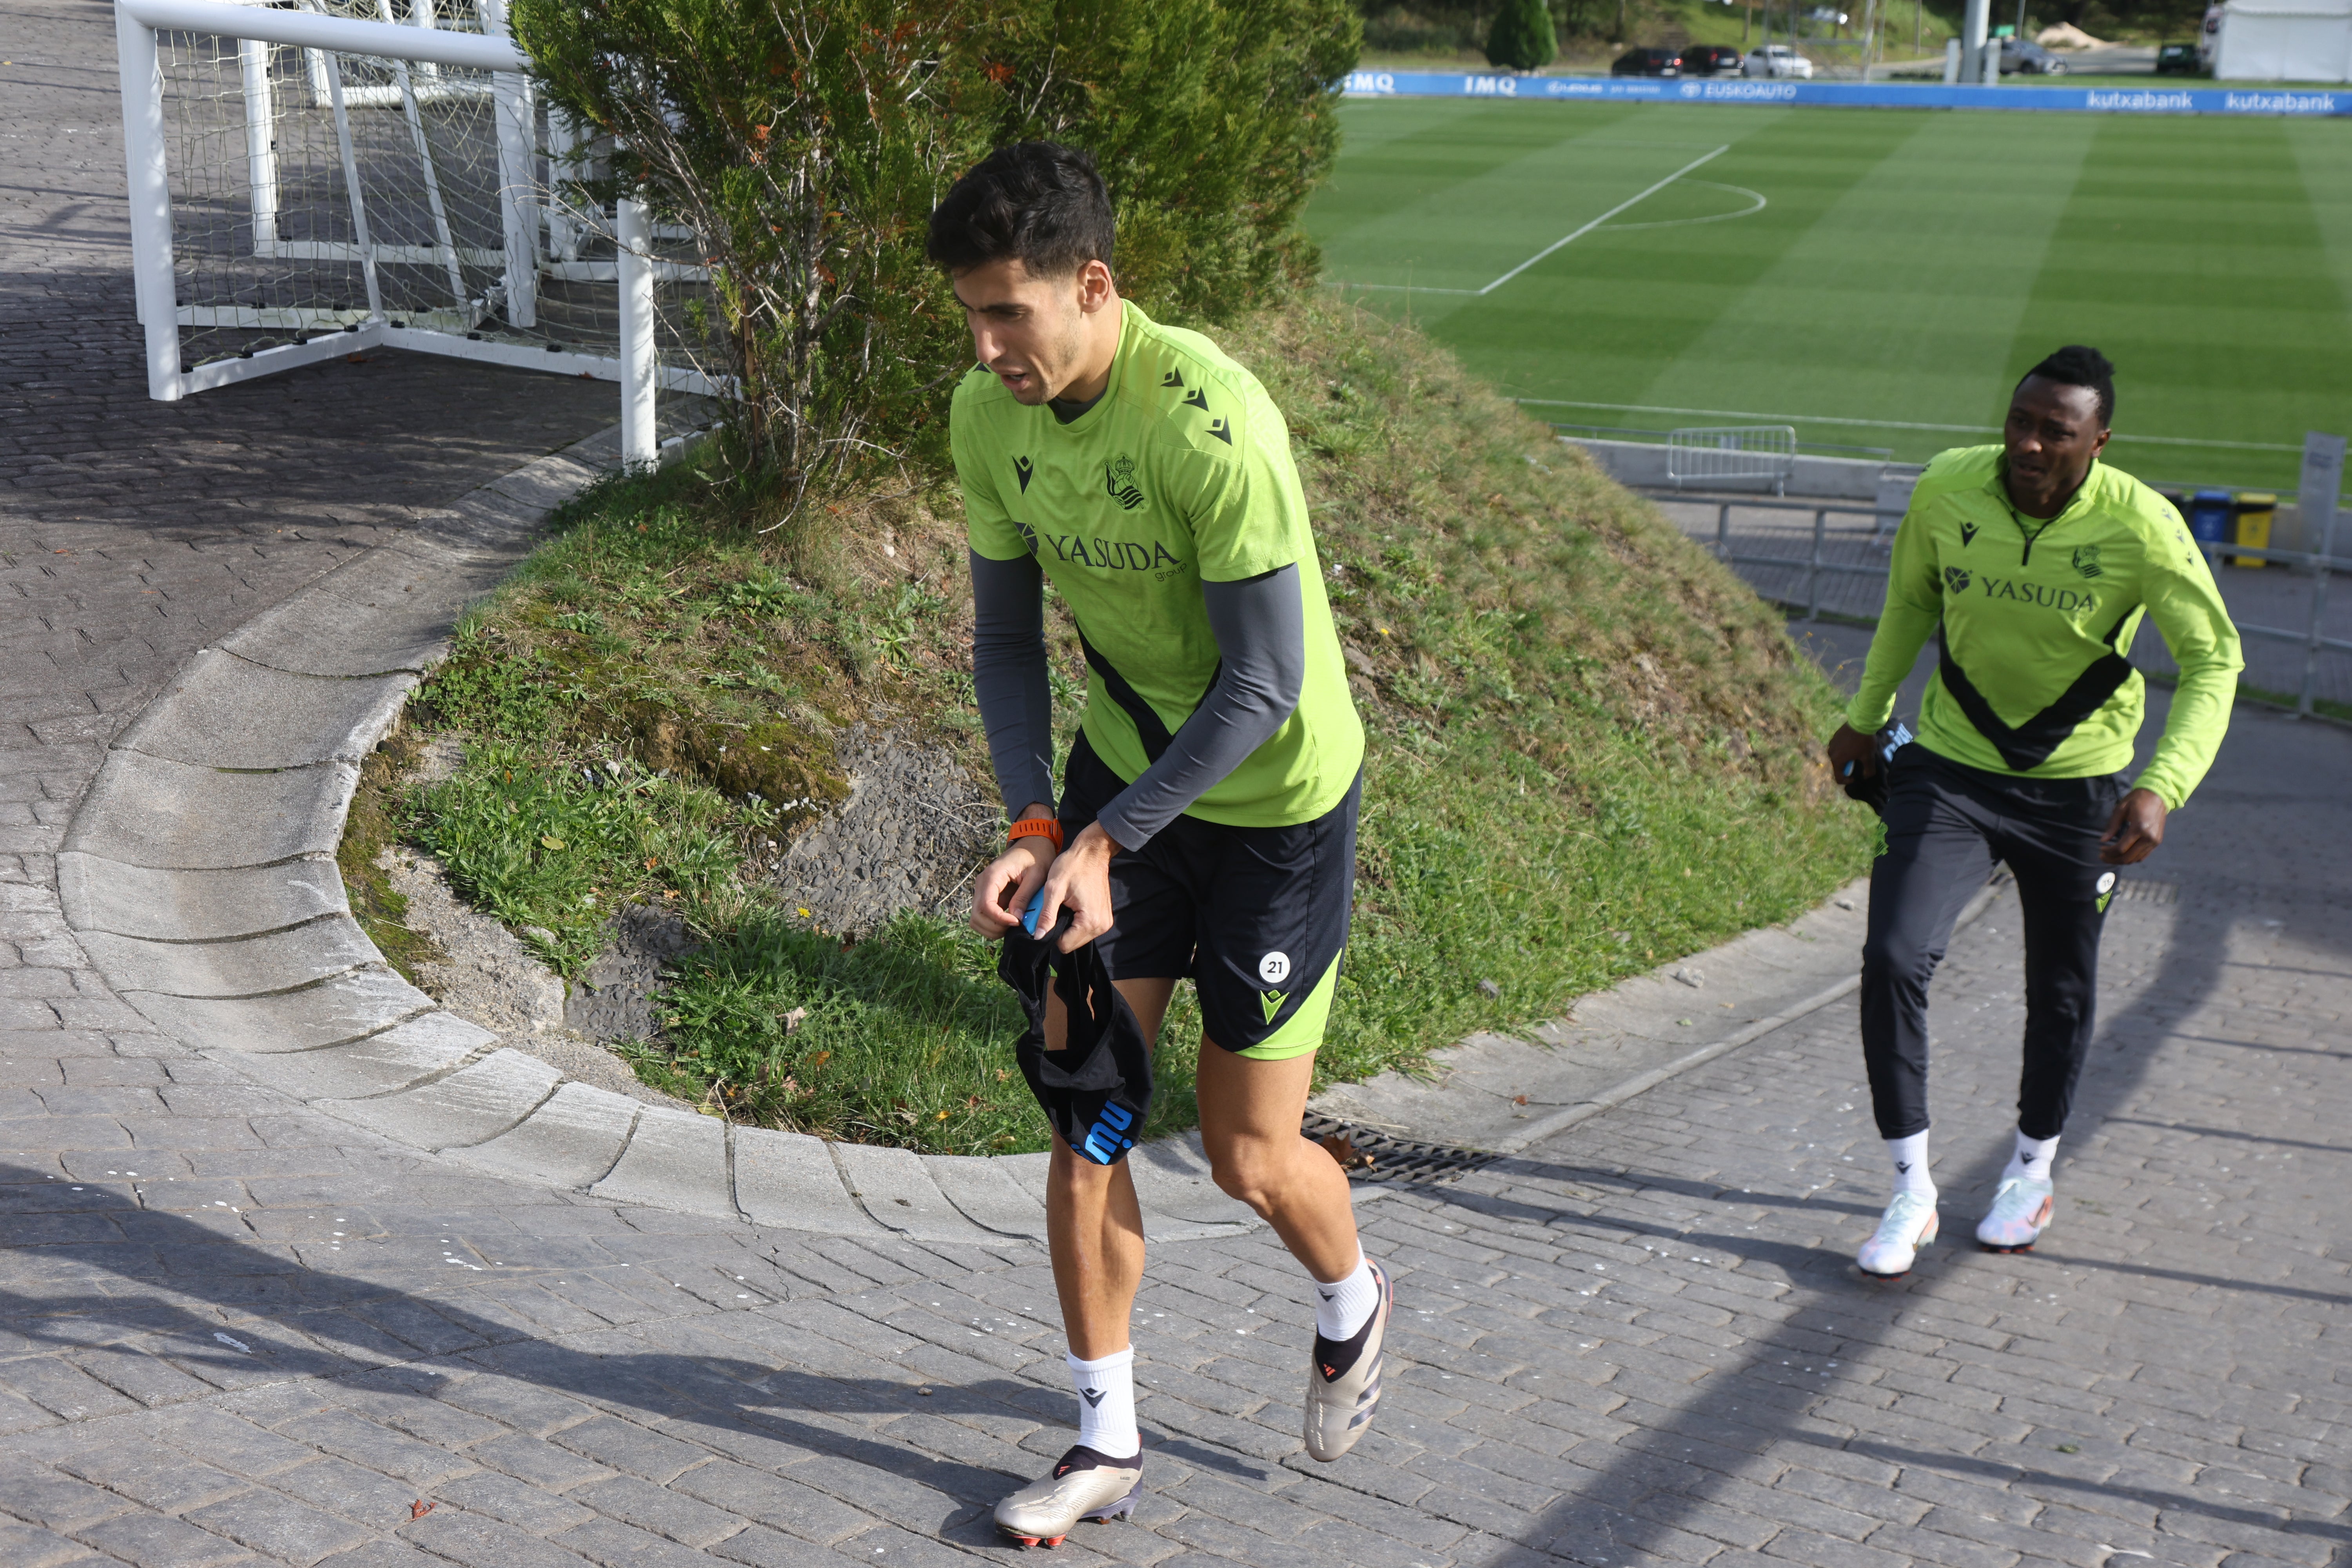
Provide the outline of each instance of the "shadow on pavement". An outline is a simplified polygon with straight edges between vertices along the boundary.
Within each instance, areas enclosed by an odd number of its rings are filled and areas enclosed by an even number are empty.
[[[2162,870],[2183,879],[2184,894],[2165,950],[2136,1000],[2102,1021],[2070,1122],[2077,1140],[2132,1104],[2174,1020],[2244,974],[2224,957],[2226,942],[2252,908],[2275,907],[2299,918],[2296,933],[2313,945],[2342,951],[2352,930],[2324,873],[2341,853],[2295,864],[2298,816],[2326,832],[2329,788],[2316,781],[2342,776],[2343,736],[2272,728],[2274,721],[2249,725],[2248,744],[2216,771],[2216,810],[2252,789],[2286,789],[2284,819],[2251,847],[2235,827],[2179,847]],[[1794,1289],[1783,1301],[1784,1330],[1748,1347],[1741,1362],[1708,1378],[1664,1425],[1665,1432],[1760,1453],[1780,1442],[1798,1441],[1933,1469],[2032,1479],[2042,1472],[1976,1458],[1889,1447],[1863,1434],[1843,1440],[1807,1428],[1819,1420],[1810,1411],[1871,1363],[1873,1352],[1916,1336],[1904,1322],[1936,1300],[1942,1279],[1964,1278],[1952,1237],[1923,1255],[1921,1270],[1895,1285],[1867,1283],[1842,1253],[1659,1225],[1650,1226],[1439,1188],[1432,1196],[1537,1223],[1654,1236],[1723,1248],[1782,1269]],[[1674,1479],[1661,1475],[1657,1456],[1621,1444],[1620,1455],[1519,1537],[1525,1543],[1580,1560],[1623,1562],[1629,1550],[1678,1556],[1671,1538],[1695,1529],[1725,1475],[1691,1464]],[[2052,1476],[2050,1485],[2093,1489],[2205,1518],[2330,1539],[2352,1550],[2352,1527],[2188,1496]],[[1620,1173],[1520,1160],[1521,1171],[1592,1186],[1661,1187],[1692,1197],[1737,1203],[1875,1212],[1643,1173]],[[2340,1306],[2351,1300],[2344,1293],[2049,1252],[2056,1265]],[[2006,1145],[1943,1177],[1947,1194],[1990,1192],[2006,1158]],[[2339,766],[2305,775],[2301,789],[2279,776],[2280,752],[2336,754]],[[1824,1363],[1832,1354],[1842,1366],[1790,1398],[1785,1367]],[[2151,702],[2150,732],[2163,720],[2165,704]],[[1827,1352],[1821,1319],[1833,1317]]]
[[[596,1410],[709,1428],[718,1452],[737,1452],[722,1434],[743,1433],[803,1451],[799,1457],[830,1456],[920,1485],[967,1506],[946,1521],[900,1521],[911,1528],[954,1528],[1002,1497],[1010,1473],[934,1456],[829,1417],[931,1415],[1058,1424],[1067,1397],[1003,1375],[967,1384],[825,1375],[747,1359],[664,1352],[598,1353],[469,1310],[463,1305],[309,1268],[173,1214],[127,1206],[120,1191],[83,1186],[101,1202],[70,1212],[85,1231],[102,1221],[114,1238],[42,1246],[25,1237],[49,1215],[28,1207],[29,1197],[72,1186],[20,1165],[0,1164],[0,1205],[5,1203],[13,1268],[46,1266],[51,1273],[112,1274],[129,1288],[37,1297],[0,1289],[0,1321],[21,1356],[30,1346],[84,1351],[118,1337],[93,1333],[97,1326],[148,1337],[144,1351],[224,1391],[297,1379],[336,1380],[380,1393],[432,1400],[455,1374],[488,1373],[568,1395]],[[1234,1462],[1180,1443],[1192,1461],[1231,1470]],[[231,1327],[205,1306],[247,1314]],[[513,1270],[518,1285],[534,1280],[542,1269]]]
[[[2161,1510],[2192,1512],[2208,1519],[2352,1544],[2352,1526],[2291,1519],[2282,1522],[2275,1514],[2215,1503],[2210,1500],[1984,1459],[1935,1454],[1864,1439],[1838,1442],[1817,1434],[1799,1433],[1796,1440],[1819,1447],[1835,1447],[1899,1465],[1917,1465],[1993,1479],[2004,1484],[2024,1483],[2051,1489],[2077,1491],[2138,1503]]]
[[[1792,1283],[1806,1273],[1858,1280],[1846,1254],[1797,1244],[1765,1241],[1743,1234],[1708,1231],[1539,1206],[1521,1200],[1433,1188],[1431,1195],[1454,1205],[1498,1218],[1560,1227],[1670,1240],[1680,1246],[1709,1247],[1738,1255],[1743,1260],[1778,1265]],[[2070,1269],[2131,1275],[2230,1291],[2266,1294],[2352,1307],[2352,1294],[2215,1276],[2113,1259],[2088,1258],[2068,1255],[2062,1261]],[[1809,1202],[1803,1198],[1717,1188],[1706,1195],[1711,1200],[1762,1206],[1833,1212],[1874,1223],[1881,1210],[1863,1205]],[[1949,1189],[1956,1192],[1989,1185],[1999,1163],[1987,1164],[1982,1183]],[[1630,1190],[1669,1185],[1629,1176],[1624,1184]],[[2196,1131],[2157,1122],[2137,1123],[2166,1130]],[[2293,1146],[2342,1152],[2326,1145],[2297,1143]],[[2114,1121],[2131,1124],[2133,1118],[2109,1118]],[[1959,1246],[1948,1236],[1942,1246]]]

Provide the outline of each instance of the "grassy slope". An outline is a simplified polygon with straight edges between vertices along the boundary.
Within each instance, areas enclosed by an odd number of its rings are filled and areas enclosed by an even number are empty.
[[[1826,688],[1748,590],[1623,491],[1569,454],[1419,334],[1347,307],[1324,303],[1262,320],[1231,342],[1291,416],[1346,644],[1371,676],[1357,684],[1371,739],[1359,925],[1323,1070],[1342,1077],[1371,1072],[1473,1031],[1548,1016],[1618,976],[1797,910],[1862,863],[1864,825],[1821,796],[1827,780],[1803,753],[1831,711]]]
[[[1593,405],[1552,411],[1559,419],[1645,427],[1734,421],[1673,408],[1789,416],[1805,439],[1893,448],[1905,460],[1992,435],[2014,376],[2060,342],[2095,342],[2121,366],[2122,397],[2114,460],[2147,479],[2293,488],[2303,432],[2352,423],[2352,320],[2345,310],[2352,252],[2335,168],[2352,147],[2352,128],[2333,124],[2031,114],[1586,104],[1475,104],[1427,100],[1346,104],[1347,152],[1307,214],[1333,278],[1473,289],[1714,146],[1730,144],[1695,178],[1657,193],[1622,221],[1656,223],[1737,211],[1745,200],[1699,179],[1758,193],[1770,205],[1730,222],[1593,231],[1486,297],[1411,295],[1412,316],[1507,393]],[[1381,309],[1402,310],[1404,294],[1374,295]]]
[[[1289,412],[1370,742],[1357,932],[1320,1071],[1332,1078],[1413,1066],[1463,1034],[1556,1016],[1580,992],[1805,907],[1864,862],[1868,817],[1832,795],[1807,747],[1831,720],[1833,699],[1766,606],[1654,514],[1559,447],[1413,330],[1326,300],[1307,300],[1220,335]],[[638,1052],[645,1077],[740,1118],[940,1151],[999,1152],[1043,1146],[1044,1128],[1009,1060],[1016,1022],[985,946],[948,922],[914,916],[847,944],[761,887],[757,873],[814,802],[837,792],[829,737],[864,717],[917,725],[984,770],[967,678],[969,619],[958,507],[948,487],[837,501],[798,533],[759,534],[696,472],[608,485],[572,507],[506,593],[466,627],[457,657],[424,692],[419,718],[478,737],[457,778],[395,802],[410,836],[444,855],[462,886],[574,972],[616,900],[654,899],[681,909],[710,942],[673,988],[675,1053]],[[1162,1047],[1155,1131],[1189,1124],[1194,1024],[1181,1002]],[[1063,621],[1055,678],[1066,729],[1084,675],[1074,635]],[[767,743],[761,766],[773,777],[739,772],[746,749]]]

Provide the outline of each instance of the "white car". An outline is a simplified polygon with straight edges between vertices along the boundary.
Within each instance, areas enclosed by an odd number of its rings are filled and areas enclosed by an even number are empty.
[[[1812,63],[1789,45],[1766,45],[1754,49],[1747,56],[1743,65],[1743,75],[1749,78],[1793,78],[1810,79],[1813,74]]]

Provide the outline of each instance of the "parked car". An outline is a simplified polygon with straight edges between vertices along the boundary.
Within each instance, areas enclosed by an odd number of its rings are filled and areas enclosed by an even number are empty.
[[[1752,78],[1793,78],[1810,79],[1813,74],[1812,63],[1789,45],[1765,45],[1750,51],[1744,60],[1743,75]]]
[[[1742,57],[1737,48],[1726,46],[1695,46],[1684,49],[1681,54],[1681,71],[1684,76],[1737,76],[1742,72]]]
[[[2063,58],[2036,43],[2011,37],[2000,39],[2000,72],[2004,75],[2017,74],[2065,75],[2070,68]]]
[[[2159,47],[2154,68],[2156,74],[2200,75],[2204,68],[2198,46],[2193,43],[2166,43]]]
[[[1684,73],[1680,52],[1673,48],[1660,47],[1634,47],[1612,63],[1611,73],[1613,77],[1677,77]]]

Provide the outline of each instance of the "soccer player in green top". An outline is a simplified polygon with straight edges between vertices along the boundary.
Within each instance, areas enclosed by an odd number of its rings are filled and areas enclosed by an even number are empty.
[[[1011,826],[1011,845],[977,879],[971,922],[984,936],[1003,937],[1042,889],[1041,934],[1069,912],[1063,952],[1093,942],[1148,1037],[1156,1037],[1177,979],[1194,979],[1204,1025],[1196,1084],[1202,1137],[1217,1184],[1263,1215],[1318,1283],[1317,1339],[1307,1382],[1306,1446],[1317,1459],[1336,1459],[1355,1444],[1375,1409],[1391,1294],[1384,1272],[1360,1252],[1345,1174],[1299,1128],[1349,921],[1363,743],[1284,419],[1258,382],[1202,334],[1160,326],[1118,293],[1111,201],[1087,156],[1047,142],[1004,147],[960,179],[931,217],[929,247],[966,312],[978,363],[953,395],[950,443],[966,504],[975,605],[974,685]],[[1132,1386],[1129,1319],[1144,1261],[1140,1213],[1128,1166],[1083,1158],[1056,1135],[1048,1185],[1048,1234],[1079,1405],[1079,1439],[1046,1478],[1007,1497],[995,1514],[1002,1532],[1022,1542],[1057,1542],[1079,1521],[1131,1511],[1142,1466]],[[1089,668],[1087,708],[1055,797],[1042,592],[1050,580],[1078,626]],[[1061,1003],[1049,994],[1045,1047],[1063,1048]]]
[[[2205,560],[2172,505],[2137,480],[2099,463],[2116,406],[2112,365],[2095,350],[2074,344],[2045,357],[2015,387],[2001,445],[1946,451],[1927,467],[1894,542],[1886,597],[1859,690],[1827,750],[1834,773],[1875,775],[1882,763],[1874,736],[1889,721],[1897,689],[1930,634],[1940,633],[1939,666],[1924,696],[1918,737],[1886,762],[1885,849],[1874,866],[1861,989],[1861,1029],[1875,1119],[1894,1164],[1895,1194],[1857,1260],[1867,1274],[1899,1277],[1937,1231],[1936,1190],[1928,1170],[1927,988],[1960,910],[2001,859],[2016,877],[2023,933],[2027,1012],[2016,1144],[1976,1238],[1990,1251],[2029,1250],[2053,1215],[2053,1161],[2092,1034],[2099,935],[2120,868],[2145,860],[2211,763],[2225,730],[2242,663],[2239,639]],[[2180,671],[2162,737],[2137,778],[2126,777],[2144,711],[2144,680],[2125,658],[2144,616],[2153,616]]]

